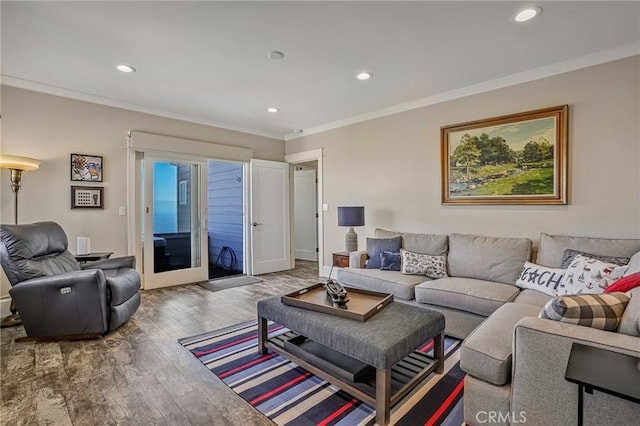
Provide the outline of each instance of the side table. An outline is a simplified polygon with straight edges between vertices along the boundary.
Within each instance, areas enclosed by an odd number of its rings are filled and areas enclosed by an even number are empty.
[[[77,261],[82,264],[95,261],[107,259],[114,253],[112,252],[94,252],[96,253],[91,253],[83,255],[75,254],[74,256]]]
[[[332,254],[333,260],[332,266],[337,267],[349,267],[349,253],[347,252],[336,252]]]
[[[575,383],[579,386],[578,405],[578,425],[582,426],[584,421],[583,400],[584,392],[591,394],[596,390],[627,400],[640,404],[640,358],[573,342],[565,374],[565,379],[570,382]]]

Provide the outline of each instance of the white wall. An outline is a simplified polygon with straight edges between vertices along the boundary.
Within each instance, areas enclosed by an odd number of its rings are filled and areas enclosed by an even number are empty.
[[[2,120],[0,149],[2,153],[36,158],[43,161],[40,170],[23,173],[22,188],[19,194],[19,223],[47,220],[57,221],[65,230],[69,239],[70,251],[75,251],[76,239],[78,235],[91,237],[92,251],[113,251],[117,255],[126,255],[126,217],[118,216],[118,206],[126,206],[126,135],[130,129],[249,148],[254,151],[254,158],[283,161],[284,149],[283,141],[141,113],[2,86],[1,91]],[[69,158],[71,153],[96,154],[104,157],[104,183],[98,184],[105,187],[105,210],[70,210],[70,179]],[[10,187],[8,171],[3,169],[0,174],[0,220],[4,223],[13,223],[13,197]],[[3,273],[1,295],[5,297],[9,286]]]
[[[447,233],[456,232],[501,236],[522,236],[537,241],[540,232],[592,236],[632,238],[640,237],[640,92],[640,58],[634,57],[397,114],[288,141],[285,148],[288,154],[324,147],[324,201],[329,203],[329,211],[325,212],[325,259],[330,262],[332,252],[342,250],[345,229],[337,227],[336,207],[342,205],[365,205],[366,227],[357,228],[360,249],[365,248],[365,238],[377,227],[410,232]],[[440,202],[440,126],[554,106],[569,104],[569,206],[443,206]]]

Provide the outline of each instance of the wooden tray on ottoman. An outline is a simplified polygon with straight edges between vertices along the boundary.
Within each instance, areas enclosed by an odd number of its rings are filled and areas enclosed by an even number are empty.
[[[347,309],[342,309],[333,307],[331,300],[328,296],[322,282],[314,285],[288,294],[281,297],[281,301],[283,304],[348,318],[360,321],[365,321],[385,306],[393,301],[393,295],[389,294],[353,288],[347,288],[349,302],[347,304]]]

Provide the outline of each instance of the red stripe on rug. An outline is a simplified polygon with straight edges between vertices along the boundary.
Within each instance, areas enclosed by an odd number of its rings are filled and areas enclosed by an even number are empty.
[[[329,424],[329,422],[330,422],[339,416],[358,402],[358,399],[354,398],[353,399],[344,405],[333,413],[317,424],[317,426],[325,426]]]
[[[421,352],[424,352],[429,350],[429,349],[433,347],[434,341],[432,340],[418,350]]]
[[[246,363],[231,370],[225,372],[218,375],[219,378],[224,378],[230,375],[249,367],[262,362],[273,358],[277,356],[276,352],[271,354],[265,355],[253,361]]]
[[[448,408],[462,390],[464,387],[464,380],[461,380],[454,390],[452,392],[446,399],[437,411],[429,418],[425,424],[425,426],[433,426],[436,422]]]
[[[273,395],[278,393],[283,390],[313,375],[307,371],[306,373],[284,384],[265,394],[261,395],[261,396],[248,402],[252,405],[254,405],[263,400]]]
[[[200,357],[204,355],[210,354],[226,348],[232,346],[257,338],[258,334],[256,334],[231,342],[221,346],[210,349],[206,351],[199,351],[193,352],[196,357]],[[279,326],[273,328],[268,330],[268,334],[269,333],[279,330],[285,327],[279,325]]]

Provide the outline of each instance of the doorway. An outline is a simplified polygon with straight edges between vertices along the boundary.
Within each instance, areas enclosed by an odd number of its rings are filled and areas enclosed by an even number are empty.
[[[315,164],[316,168],[316,192],[317,230],[316,234],[317,238],[317,252],[318,272],[319,276],[327,277],[330,270],[330,266],[324,266],[324,260],[326,256],[324,252],[323,221],[323,213],[328,207],[323,202],[323,148],[285,155],[285,161],[290,164],[295,174],[295,167],[302,164]],[[293,189],[291,193],[295,198]],[[296,244],[293,240],[291,244]],[[294,199],[292,204],[296,203]]]
[[[318,237],[317,186],[317,161],[297,164],[294,171],[294,204],[294,252],[296,260],[318,261]]]
[[[207,164],[208,168],[208,194],[207,198],[208,208],[208,250],[209,254],[208,279],[215,279],[243,274],[245,270],[244,235],[244,164],[223,161],[209,160]]]

